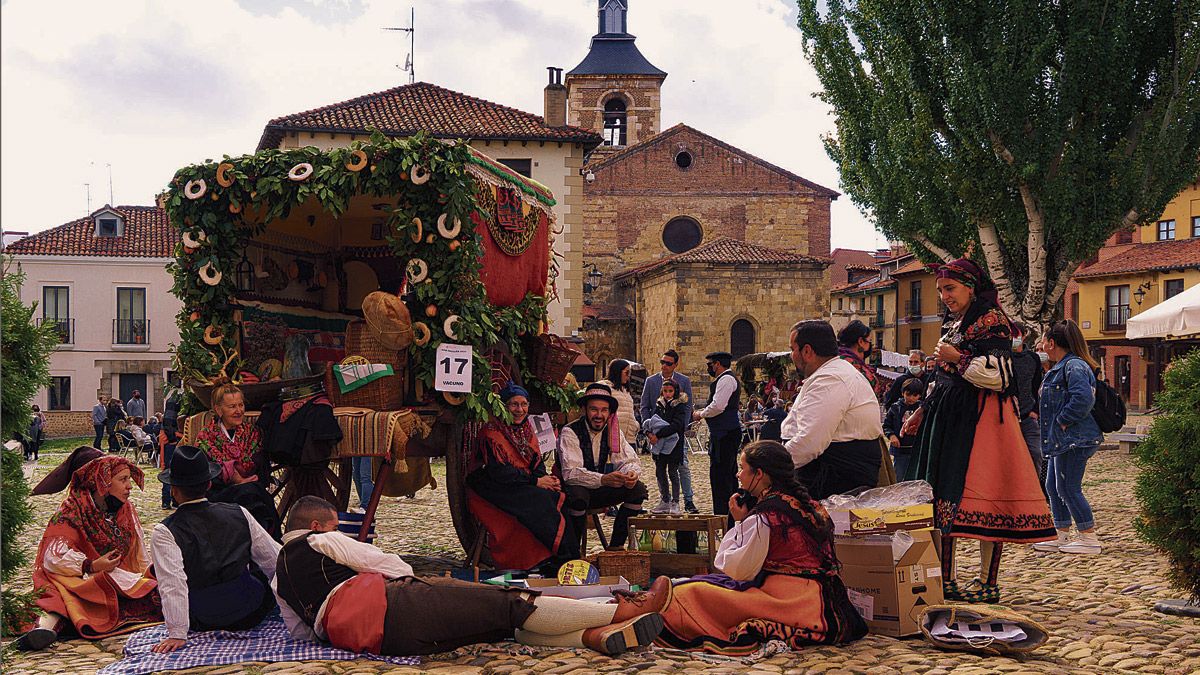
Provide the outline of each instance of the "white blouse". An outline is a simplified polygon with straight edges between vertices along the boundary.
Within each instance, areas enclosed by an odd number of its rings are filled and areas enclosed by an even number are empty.
[[[84,577],[83,565],[87,558],[85,554],[71,547],[65,538],[58,537],[53,539],[48,544],[43,559],[43,567],[48,573],[61,576],[76,577]],[[129,591],[143,576],[118,567],[111,570],[107,573],[122,591]]]
[[[754,514],[735,524],[724,536],[715,557],[714,565],[733,580],[746,581],[754,579],[760,572],[769,550],[770,536],[770,526],[760,515]]]

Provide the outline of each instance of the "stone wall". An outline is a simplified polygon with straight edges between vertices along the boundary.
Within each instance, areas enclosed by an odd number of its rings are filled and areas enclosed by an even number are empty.
[[[661,86],[665,76],[568,75],[566,79],[568,90],[568,124],[603,133],[603,114],[605,104],[614,97],[621,97],[626,102],[627,136],[627,145],[633,145],[651,137],[660,131],[661,117]]]
[[[77,437],[87,437],[89,444],[94,434],[94,430],[91,420],[91,412],[69,411],[44,411],[46,418],[45,434],[47,439]]]

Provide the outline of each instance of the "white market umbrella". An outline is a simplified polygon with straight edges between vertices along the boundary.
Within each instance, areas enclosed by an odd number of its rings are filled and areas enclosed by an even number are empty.
[[[1126,339],[1177,337],[1200,333],[1200,283],[1191,288],[1127,320]]]

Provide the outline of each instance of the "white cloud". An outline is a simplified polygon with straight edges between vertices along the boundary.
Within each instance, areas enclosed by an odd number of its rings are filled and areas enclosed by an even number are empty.
[[[268,119],[403,84],[408,76],[397,68],[407,52],[407,36],[381,28],[407,25],[409,4],[392,0],[305,0],[287,3],[264,0],[209,0],[190,4],[127,0],[64,5],[33,0],[6,0],[0,9],[0,136],[1,222],[6,230],[40,231],[86,214],[84,183],[91,183],[93,209],[108,201],[106,163],[112,164],[114,197],[119,204],[148,204],[180,166],[210,158],[252,152]],[[827,187],[838,188],[837,169],[824,153],[819,137],[834,126],[825,105],[812,97],[819,83],[803,55],[793,7],[787,0],[633,0],[628,23],[647,59],[669,73],[663,89],[664,128],[682,121]],[[583,58],[596,27],[596,0],[415,0],[417,78],[532,112],[540,112],[546,66],[573,67]],[[885,243],[844,195],[833,206],[833,246],[868,248]]]

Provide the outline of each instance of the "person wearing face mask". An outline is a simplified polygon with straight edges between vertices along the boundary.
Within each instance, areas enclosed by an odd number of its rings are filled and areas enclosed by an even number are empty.
[[[713,564],[720,572],[695,577],[675,584],[671,602],[661,610],[665,625],[656,643],[666,647],[732,656],[743,655],[770,641],[782,641],[792,650],[811,645],[843,644],[863,638],[868,627],[849,600],[847,590],[838,575],[839,563],[834,549],[832,521],[823,507],[795,480],[791,455],[776,441],[757,441],[746,446],[741,456],[737,478],[741,490],[728,501],[728,510],[736,522],[722,539]]]
[[[736,488],[737,454],[740,445],[742,430],[739,414],[739,402],[742,386],[731,370],[732,356],[729,352],[713,352],[706,355],[708,373],[713,378],[710,388],[709,404],[703,409],[693,413],[693,420],[705,419],[709,429],[710,477],[714,514],[727,515],[726,503]]]
[[[129,501],[133,486],[143,487],[143,472],[128,459],[117,456],[100,456],[82,463],[71,476],[69,494],[55,513],[45,531],[34,563],[33,582],[42,593],[36,604],[47,614],[39,619],[37,627],[17,639],[16,648],[27,651],[44,649],[58,638],[69,622],[80,637],[93,640],[124,634],[163,620],[155,578],[146,575],[148,565],[142,528],[133,504]],[[92,448],[80,448],[64,463],[70,465],[73,459],[100,454]],[[66,471],[55,470],[61,481]]]
[[[1013,322],[1012,353],[1013,378],[1016,384],[1019,415],[1022,434],[1044,489],[1045,477],[1045,464],[1043,460],[1041,446],[1041,435],[1038,417],[1039,394],[1043,379],[1043,372],[1040,359],[1034,352],[1026,348],[1026,341],[1031,345],[1035,343],[1035,338],[1024,324]]]
[[[870,328],[859,320],[854,320],[837,333],[838,356],[849,363],[867,379],[877,398],[882,399],[886,393],[886,384],[877,374],[875,368],[867,362],[873,351],[874,347],[870,339]]]
[[[911,350],[909,356],[909,364],[905,372],[900,375],[890,386],[884,399],[884,410],[890,410],[895,403],[901,399],[904,387],[908,380],[915,378],[921,379],[924,385],[925,365],[926,356],[922,350]]]
[[[849,361],[838,357],[838,347],[832,327],[826,321],[812,320],[795,323],[790,332],[791,358],[804,381],[799,394],[782,426],[782,437],[788,439],[785,446],[796,467],[798,481],[818,500],[862,487],[879,486],[883,457],[886,450],[881,442],[883,434],[878,401],[868,382]]]

